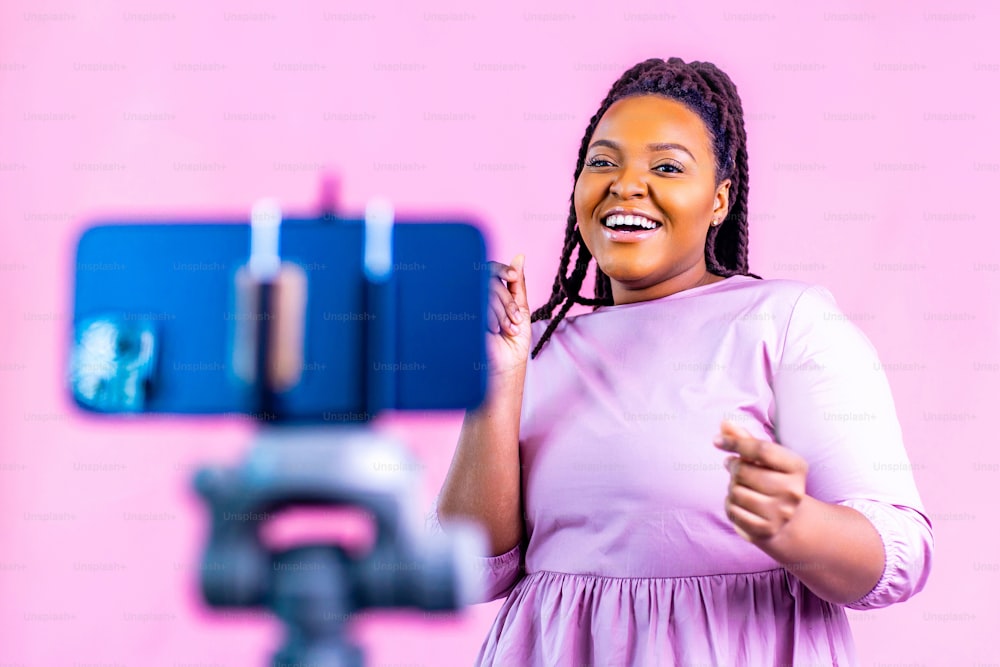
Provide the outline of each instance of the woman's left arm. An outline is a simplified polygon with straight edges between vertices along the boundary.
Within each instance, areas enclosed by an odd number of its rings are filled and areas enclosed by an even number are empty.
[[[774,442],[754,438],[748,431],[724,422],[716,446],[734,455],[728,459],[731,479],[724,507],[736,531],[780,563],[822,599],[856,609],[877,608],[905,600],[923,589],[930,572],[933,547],[932,528],[919,498],[903,439],[890,387],[878,355],[870,340],[840,309],[828,289],[814,284],[800,293],[792,308],[778,346],[768,351],[774,398]]]

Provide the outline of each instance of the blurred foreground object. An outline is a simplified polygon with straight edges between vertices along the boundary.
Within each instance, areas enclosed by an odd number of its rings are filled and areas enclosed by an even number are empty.
[[[471,409],[485,398],[485,315],[488,274],[483,237],[473,224],[415,219],[398,225],[391,202],[379,198],[369,203],[364,220],[341,220],[327,211],[321,218],[284,220],[277,202],[263,199],[253,208],[250,223],[102,224],[86,229],[78,244],[69,385],[75,402],[94,413],[247,414],[261,425],[244,461],[233,467],[202,467],[193,481],[212,518],[201,578],[204,599],[215,607],[269,608],[287,627],[286,638],[272,665],[363,666],[362,650],[349,642],[349,621],[361,609],[407,607],[444,611],[458,609],[479,597],[477,573],[467,568],[486,552],[485,536],[471,524],[432,538],[423,535],[416,507],[417,467],[400,442],[374,431],[368,423],[381,410]],[[295,507],[358,508],[373,518],[374,545],[362,555],[320,540],[276,550],[263,543],[262,528],[276,515]]]

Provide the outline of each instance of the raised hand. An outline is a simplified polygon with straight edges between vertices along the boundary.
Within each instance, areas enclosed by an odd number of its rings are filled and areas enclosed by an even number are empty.
[[[806,495],[805,491],[808,465],[803,458],[791,450],[776,443],[754,438],[746,430],[723,420],[720,433],[712,443],[718,448],[736,455],[727,458],[725,464],[731,476],[725,503],[725,510],[737,533],[750,542],[763,547],[773,540],[780,538],[789,524],[795,517]]]
[[[491,271],[489,302],[487,310],[487,349],[490,376],[501,376],[517,371],[523,371],[529,358],[531,343],[530,310],[528,304],[524,275],[524,254],[518,254],[509,265],[497,262],[488,262]]]

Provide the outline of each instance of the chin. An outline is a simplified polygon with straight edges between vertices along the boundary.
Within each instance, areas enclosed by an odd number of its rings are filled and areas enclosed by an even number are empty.
[[[633,266],[627,267],[616,266],[612,265],[605,269],[601,269],[610,279],[631,287],[639,287],[644,286],[644,283],[649,281],[655,272],[654,267],[637,267]]]

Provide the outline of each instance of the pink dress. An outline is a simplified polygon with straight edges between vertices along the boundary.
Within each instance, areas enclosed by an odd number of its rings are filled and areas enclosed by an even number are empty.
[[[722,419],[728,418],[754,434],[793,449],[808,461],[807,493],[820,500],[847,505],[863,513],[880,532],[888,559],[878,585],[847,608],[869,610],[905,600],[923,588],[931,567],[932,533],[912,476],[889,386],[877,354],[867,336],[842,313],[827,288],[794,280],[736,276],[654,300],[608,307],[564,319],[537,358],[528,362],[520,432],[525,541],[507,553],[482,560],[484,602],[507,597],[478,654],[477,666],[560,667],[703,665],[857,665],[858,661],[844,607],[818,598],[778,563],[736,534],[723,510],[729,477],[721,462],[727,455],[710,444]],[[548,322],[532,323],[533,340],[537,341]],[[441,529],[432,510],[431,525]]]

